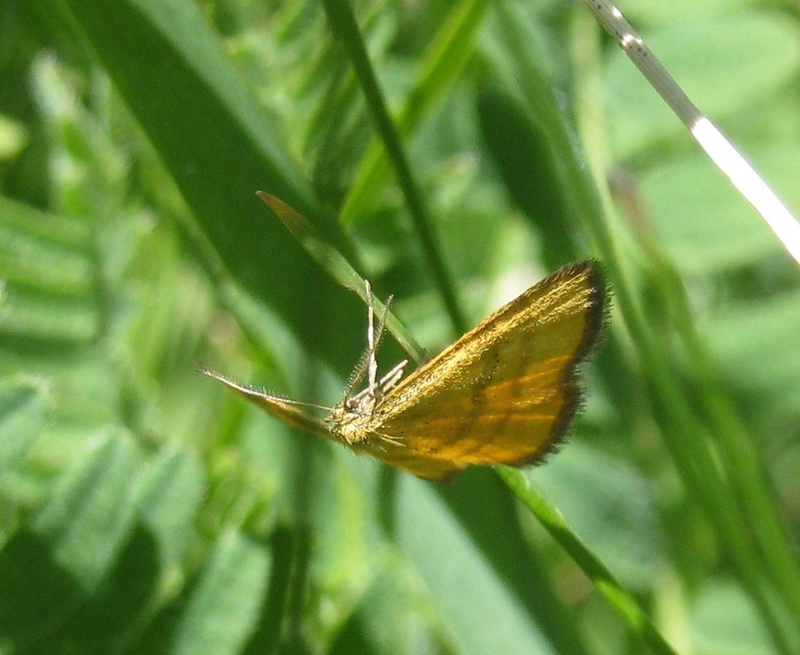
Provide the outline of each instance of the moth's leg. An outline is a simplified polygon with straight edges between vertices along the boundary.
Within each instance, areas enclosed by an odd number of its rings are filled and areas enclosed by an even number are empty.
[[[365,280],[368,314],[367,337],[367,348],[358,365],[351,375],[345,390],[343,404],[352,409],[359,407],[363,410],[368,404],[371,408],[384,392],[396,384],[402,375],[402,365],[397,366],[384,377],[378,380],[377,350],[384,335],[387,316],[392,297],[388,298],[383,312],[376,326],[374,302],[370,282]],[[366,388],[353,395],[353,391],[365,374],[367,375],[367,384]],[[365,404],[367,398],[370,402]]]
[[[382,442],[387,442],[394,446],[399,447],[406,447],[406,445],[403,441],[402,437],[391,435],[387,433],[378,432],[377,435],[380,440],[377,444],[380,450],[384,451],[388,450]]]
[[[402,377],[404,372],[404,368],[408,362],[408,360],[404,360],[400,362],[381,378],[379,385],[381,394],[385,394],[395,386],[396,386]]]
[[[368,388],[373,397],[377,397],[377,370],[376,347],[373,298],[369,281],[365,280],[366,291],[368,311],[367,349],[368,355]]]
[[[351,374],[346,385],[342,403],[352,409],[364,401],[365,396],[369,396],[373,401],[377,399],[380,383],[377,379],[377,349],[383,335],[386,317],[386,311],[382,315],[376,330],[375,321],[375,313],[373,297],[369,281],[365,279],[365,285],[368,311],[367,346],[358,363]],[[354,394],[354,391],[366,374],[367,382],[366,388]]]
[[[391,294],[385,302],[383,311],[380,318],[374,339],[374,349],[376,354],[385,334],[387,319],[393,297]],[[388,374],[383,376],[377,384],[376,392],[383,393],[389,389],[384,382],[397,374],[396,370],[400,368],[400,373],[397,379],[402,375],[402,368],[407,361],[406,359],[402,365],[394,367]],[[377,375],[377,363],[376,364],[376,377]],[[391,386],[397,383],[395,381]],[[375,360],[377,362],[377,354]]]

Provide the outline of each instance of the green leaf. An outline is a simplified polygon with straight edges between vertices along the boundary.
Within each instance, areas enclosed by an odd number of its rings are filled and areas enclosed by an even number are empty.
[[[744,302],[717,315],[704,326],[704,333],[711,347],[714,358],[726,381],[746,403],[749,416],[775,417],[776,411],[784,416],[800,416],[800,400],[796,391],[796,382],[800,377],[800,345],[796,336],[800,333],[800,294],[794,290],[764,300]]]
[[[136,494],[136,501],[141,522],[157,544],[164,568],[174,567],[179,565],[192,538],[194,523],[201,505],[206,484],[203,469],[195,453],[178,450],[167,450],[159,455],[150,465],[139,482]]]
[[[0,197],[0,279],[5,281],[0,293],[0,333],[15,340],[36,340],[78,343],[85,342],[96,336],[100,324],[95,295],[95,266],[89,251],[90,230],[78,222],[38,211],[19,203]]]
[[[185,608],[176,626],[170,652],[176,655],[233,655],[241,652],[242,647],[254,630],[254,625],[268,588],[270,560],[268,552],[252,541],[240,535],[230,534],[221,540],[187,601]]]
[[[41,432],[44,418],[44,394],[40,385],[20,378],[5,378],[0,381],[0,472],[11,467],[23,458],[31,445]]]
[[[465,655],[473,653],[516,654],[521,652],[548,653],[555,652],[533,619],[525,613],[520,602],[491,568],[473,542],[463,531],[429,484],[409,476],[402,476],[398,491],[397,519],[398,541],[417,571],[437,610],[447,638],[454,652]]]
[[[54,560],[86,590],[92,590],[108,571],[127,537],[133,518],[133,499],[131,491],[136,461],[134,448],[127,435],[97,435],[93,448],[78,462],[74,469],[67,471],[55,486],[50,499],[33,520],[33,528],[51,544]]]
[[[31,207],[0,196],[0,277],[9,283],[63,296],[82,297],[93,292],[94,286],[94,271],[88,248],[91,235],[90,229],[83,223],[36,210]]]
[[[347,329],[358,303],[323,274],[277,220],[270,216],[255,196],[256,190],[266,190],[296,208],[337,244],[343,243],[334,223],[326,218],[311,195],[307,180],[287,153],[280,125],[271,125],[223,53],[217,39],[194,2],[188,0],[166,3],[155,0],[70,0],[64,4],[74,22],[84,32],[118,90],[148,136],[192,210],[200,228],[234,278],[276,312],[313,354],[349,367],[360,351],[359,338]],[[326,302],[298,303],[289,289],[304,289],[306,297],[326,298]],[[57,11],[49,0],[38,0],[43,11]]]
[[[133,516],[130,490],[134,462],[132,445],[124,435],[98,436],[98,442],[73,469],[65,472],[54,487],[50,498],[28,527],[15,533],[0,553],[0,579],[5,593],[0,604],[0,633],[19,641],[46,642],[53,639],[79,605],[89,600],[104,578],[114,570],[119,555],[129,537]]]
[[[725,270],[754,264],[763,258],[781,252],[781,245],[777,238],[749,204],[745,203],[721,173],[701,154],[693,154],[653,166],[645,171],[641,180],[642,192],[648,214],[652,219],[656,240],[682,271],[693,275],[718,273]],[[779,144],[768,150],[753,151],[749,158],[789,206],[800,207],[800,197],[794,169],[799,144]]]
[[[699,653],[713,653],[719,655],[768,655],[774,652],[769,641],[767,633],[747,596],[742,593],[740,588],[728,580],[709,580],[701,589],[692,611],[692,621],[697,631],[697,647]]]
[[[800,36],[797,25],[791,21],[764,13],[743,11],[722,17],[683,24],[643,34],[651,50],[662,62],[700,110],[716,122],[773,93],[790,82],[800,66]],[[621,52],[615,52],[609,61],[606,73],[609,91],[607,98],[616,153],[623,158],[644,154],[649,148],[682,131],[682,125]]]
[[[664,537],[652,504],[651,492],[646,483],[632,467],[598,449],[575,440],[546,466],[534,472],[531,477],[546,497],[557,506],[575,532],[581,536],[627,587],[646,588],[653,570],[665,566],[665,560],[662,548]]]
[[[652,24],[661,25],[673,23],[681,24],[708,16],[724,16],[740,8],[745,8],[753,4],[747,0],[705,0],[701,3],[691,0],[674,0],[668,3],[664,3],[659,0],[639,0],[634,4],[624,6],[625,16],[630,20],[646,25]]]
[[[452,5],[446,19],[425,54],[421,57],[419,69],[414,85],[407,96],[406,102],[394,118],[399,134],[405,136],[411,135],[430,112],[435,103],[453,83],[472,55],[476,33],[490,3],[483,0],[463,0]],[[362,163],[349,194],[342,206],[342,222],[352,225],[367,218],[377,192],[383,187],[391,169],[385,148],[376,140],[371,145]]]

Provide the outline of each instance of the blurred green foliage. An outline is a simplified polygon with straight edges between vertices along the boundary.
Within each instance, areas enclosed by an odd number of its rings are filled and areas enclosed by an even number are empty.
[[[556,2],[358,2],[354,8],[374,73],[392,113],[418,196],[401,192],[352,61],[353,44],[334,23],[343,2],[220,0],[13,0],[0,4],[0,560],[0,653],[634,653],[643,652],[636,623],[574,552],[561,549],[492,470],[467,470],[446,487],[427,483],[280,425],[197,372],[198,363],[297,399],[332,404],[363,347],[366,311],[355,294],[337,285],[254,194],[264,189],[299,210],[393,306],[422,345],[434,351],[454,338],[451,299],[472,324],[564,262],[592,255],[603,259],[618,298],[601,351],[587,371],[587,405],[570,441],[544,467],[524,472],[642,607],[660,634],[680,653],[794,653],[800,650],[798,540],[800,441],[800,278],[793,262],[599,29],[583,6]],[[668,3],[644,0],[622,8],[680,83],[757,164],[791,207],[800,209],[799,12],[789,4],[718,0]],[[396,344],[381,350],[384,366],[401,357]],[[426,226],[410,216],[422,205]]]

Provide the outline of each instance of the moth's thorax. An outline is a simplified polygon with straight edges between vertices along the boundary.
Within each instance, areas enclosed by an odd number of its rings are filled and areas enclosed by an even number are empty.
[[[352,445],[369,441],[376,402],[374,395],[362,393],[355,397],[345,399],[331,408],[330,414],[326,419],[332,435],[348,444]]]

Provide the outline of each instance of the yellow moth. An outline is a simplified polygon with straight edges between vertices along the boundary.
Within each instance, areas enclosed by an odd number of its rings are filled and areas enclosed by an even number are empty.
[[[595,346],[603,320],[607,293],[603,276],[596,262],[587,261],[565,266],[517,297],[404,379],[405,360],[379,378],[376,353],[384,328],[385,313],[376,328],[371,293],[368,286],[368,345],[363,364],[356,369],[341,401],[329,409],[294,401],[246,387],[209,370],[203,370],[282,421],[369,454],[392,465],[428,479],[441,480],[470,465],[503,464],[518,466],[534,463],[558,446],[580,405],[579,367]],[[324,410],[328,415],[319,418],[310,409]],[[355,389],[366,379],[364,389]]]

